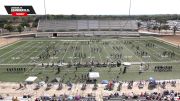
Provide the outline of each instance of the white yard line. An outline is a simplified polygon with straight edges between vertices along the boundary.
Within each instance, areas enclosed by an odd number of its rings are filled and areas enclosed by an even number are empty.
[[[153,43],[159,46],[160,47],[164,48],[162,49],[171,50],[163,46],[158,45],[157,43],[151,42],[152,43]],[[180,55],[180,54],[175,51],[173,52],[177,54],[179,55]],[[173,47],[174,47],[174,46],[173,45]],[[175,48],[176,48],[176,47],[175,46]]]
[[[8,56],[1,61],[0,62],[1,64],[3,62],[8,58],[12,56],[17,55],[17,53],[20,51],[16,51],[15,53]],[[24,47],[22,47],[26,45],[27,44],[29,45],[27,46],[29,46],[33,44],[34,43],[32,43],[28,44],[29,43],[28,41],[26,44],[22,44],[24,45],[22,46],[20,46],[17,48],[16,49],[16,50],[21,48],[21,47],[25,48]],[[12,52],[13,51],[9,51],[5,54]],[[2,57],[1,55],[0,57]],[[23,49],[21,49],[21,50],[22,50]],[[3,56],[4,56],[4,55],[3,54]]]
[[[89,40],[89,44],[88,47],[89,45],[90,55],[90,62],[92,62],[92,57],[91,53],[92,55],[91,50],[91,42]]]
[[[40,44],[40,47],[35,49],[35,51],[39,50],[39,49],[43,49],[44,46],[46,46],[46,44],[42,44],[44,45]],[[28,55],[24,58],[25,59],[18,62],[19,63],[20,63],[26,59],[31,57],[30,56],[34,53],[32,51],[32,53]],[[39,56],[43,51],[41,50],[41,52],[38,52],[40,53],[35,56],[35,57]],[[30,63],[34,60],[32,60],[28,63]],[[38,45],[39,47],[39,45],[38,43],[35,47]],[[29,48],[29,50],[30,50],[30,49]]]
[[[74,56],[75,50],[75,49],[77,46],[78,41],[77,43],[76,41],[76,44],[73,50],[73,54],[71,60],[72,65],[73,63]]]
[[[109,47],[111,47],[111,48],[114,52],[114,53],[118,54],[112,47],[109,43]],[[112,43],[115,45],[115,43],[113,41]],[[121,60],[122,62],[122,59]]]
[[[61,60],[63,60],[68,51],[69,47],[70,47],[70,43],[69,42],[67,49],[66,47],[66,51]]]
[[[101,64],[103,62],[102,59],[101,55],[98,50],[98,53],[100,58]],[[98,49],[99,47],[97,45],[96,41],[95,44]]]
[[[38,55],[36,55],[36,57],[40,55],[43,51],[41,51],[41,53],[40,51]],[[24,74],[28,72],[31,68],[29,68]],[[47,44],[42,44],[44,45],[40,47],[43,47]],[[33,72],[35,68],[33,68],[31,72]],[[30,62],[31,63],[33,60],[30,61]],[[50,42],[51,42],[51,41],[50,40]],[[56,44],[57,44],[57,43],[56,42]],[[42,62],[43,62],[43,61],[42,60]],[[33,64],[33,63],[32,62],[32,64]],[[44,73],[44,70],[43,71]]]
[[[28,47],[23,47],[24,49],[22,50],[27,50],[25,49],[30,50],[34,48],[34,47],[29,48],[29,46],[31,46],[33,44],[26,46]],[[23,53],[18,56],[20,57],[24,54],[27,54],[23,52]],[[20,58],[20,62],[21,61],[25,60],[22,58],[23,59]],[[9,62],[12,63],[13,63],[13,61]],[[33,53],[32,51],[31,55]],[[14,53],[13,56],[15,55]],[[35,46],[37,46],[36,44]],[[18,61],[17,63],[19,63]]]
[[[123,45],[124,47],[125,48],[134,56],[140,60],[140,62],[143,62],[143,60],[133,53],[130,49],[120,42],[121,46]]]
[[[163,46],[158,45],[157,43],[151,42],[152,43],[153,43],[162,48],[166,50],[172,50],[167,48],[166,48]],[[179,55],[175,50],[174,53],[178,54],[180,57],[180,53]],[[149,41],[148,40],[148,42],[149,42]],[[158,60],[159,60],[159,59],[158,58]],[[169,59],[169,61],[170,61],[170,60]]]
[[[21,45],[9,51],[8,51],[1,55],[0,56],[1,57],[9,53],[22,47],[30,43],[31,42],[27,42],[27,43]]]
[[[148,61],[150,62],[151,61],[152,62],[153,61],[151,57],[150,57]],[[144,41],[148,41],[150,40],[146,40]],[[151,53],[151,55],[152,55],[152,54]]]
[[[81,44],[82,55],[84,55],[83,52],[83,45]],[[81,64],[83,59],[81,55]]]
[[[40,51],[38,55],[36,55],[36,57],[40,55],[40,54],[44,52],[42,50],[41,53]],[[44,45],[40,47],[43,48],[43,46],[46,46],[48,44],[42,44]],[[30,63],[34,60],[32,60],[28,63]]]
[[[56,42],[55,47],[57,47],[62,44],[59,43],[57,43]],[[54,56],[53,59],[50,59],[49,63],[53,63],[51,62],[54,61]],[[52,42],[54,41],[49,41]]]
[[[108,53],[104,45],[102,45],[106,53],[109,58],[107,58],[111,60],[112,63],[113,61],[110,56],[110,55],[109,51]]]
[[[31,69],[30,67],[27,71],[26,69],[26,72],[23,73],[25,74]],[[41,54],[43,51],[41,51],[41,53],[40,51],[38,55],[36,55],[36,57]],[[30,63],[34,60],[32,60],[28,63],[33,64],[35,63]],[[43,46],[40,47],[42,47],[46,45],[45,43]],[[32,69],[32,70],[33,71],[35,68]]]
[[[43,51],[40,51],[42,52],[38,52],[40,53],[36,55],[36,57],[40,55]],[[27,71],[23,74],[25,74],[32,68],[28,68],[30,69],[26,70]],[[33,68],[31,72],[34,71],[35,68]],[[34,63],[31,63],[33,60],[31,60],[30,63],[33,64]],[[46,45],[45,43],[44,46]],[[43,61],[42,60],[42,62],[43,62]]]
[[[22,59],[20,59],[22,60],[16,63],[21,63],[22,62],[28,58],[30,58],[30,57],[33,53],[32,51],[30,54],[26,55],[26,57]],[[35,47],[31,47],[30,49],[27,50],[31,50]],[[21,54],[20,57],[25,54],[27,54],[25,53],[23,54]],[[34,50],[37,51],[39,49],[37,48]],[[39,46],[39,44],[37,44],[34,46]]]
[[[161,55],[157,53],[158,52],[154,50],[149,48],[149,50],[151,50],[152,51],[158,55]],[[154,57],[160,61],[163,61],[160,59],[155,57],[157,56],[152,53],[151,54],[152,56],[156,56]],[[145,45],[141,43],[140,43],[138,44]],[[141,47],[142,47],[142,46],[141,45]],[[152,62],[152,59],[151,60]]]

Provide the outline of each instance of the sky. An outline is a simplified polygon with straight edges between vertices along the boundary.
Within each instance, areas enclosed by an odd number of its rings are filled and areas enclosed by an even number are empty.
[[[129,13],[129,0],[46,0],[46,10],[47,14],[60,14],[69,15],[73,14],[80,15],[128,15]],[[131,7],[131,15],[141,15],[160,14],[180,14],[180,0],[132,0]],[[5,11],[4,5],[32,5],[34,8],[36,12],[36,14],[45,14],[44,7],[44,0],[0,0],[0,15],[5,14],[7,14],[6,9]]]

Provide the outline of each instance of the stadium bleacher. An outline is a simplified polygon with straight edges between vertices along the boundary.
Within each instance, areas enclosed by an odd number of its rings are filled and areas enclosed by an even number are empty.
[[[100,35],[107,36],[119,36],[117,35],[126,36],[139,36],[137,22],[136,20],[39,20],[38,26],[37,28],[38,34],[36,34],[36,37],[41,37],[45,36],[45,37],[70,36],[82,35],[85,36],[94,36],[92,35],[98,36],[102,36]]]
[[[38,24],[38,26],[37,30],[41,32],[55,32],[72,31],[78,31],[91,30],[100,31],[98,30],[105,31],[114,31],[118,30],[123,31],[137,31],[138,29],[136,20],[40,20]]]

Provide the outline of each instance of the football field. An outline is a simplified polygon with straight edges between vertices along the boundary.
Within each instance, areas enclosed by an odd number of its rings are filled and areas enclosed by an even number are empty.
[[[39,80],[44,80],[47,75],[50,79],[54,79],[56,77],[60,77],[64,82],[68,81],[79,82],[84,82],[85,79],[82,76],[87,74],[90,71],[100,72],[100,77],[98,80],[135,80],[145,80],[150,77],[154,77],[156,79],[176,79],[180,77],[180,49],[151,37],[143,38],[102,38],[98,37],[94,38],[89,38],[75,37],[73,38],[47,38],[27,39],[23,39],[15,43],[6,46],[0,47],[0,81],[22,81],[26,78],[31,75],[39,77]],[[155,66],[172,66],[172,71],[154,72]],[[127,73],[124,74],[120,71],[124,69],[123,63],[128,61],[132,65],[127,69]],[[123,64],[119,67],[112,65],[118,63],[117,62]],[[139,74],[140,65],[143,69],[143,73]],[[106,67],[101,65],[106,64]],[[58,67],[60,69],[58,72]]]

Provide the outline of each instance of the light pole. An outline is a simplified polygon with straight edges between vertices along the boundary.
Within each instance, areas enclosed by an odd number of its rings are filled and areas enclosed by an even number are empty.
[[[44,7],[45,19],[47,22],[46,10],[46,1],[44,0]]]
[[[131,13],[131,0],[130,0],[129,5],[129,17]]]

